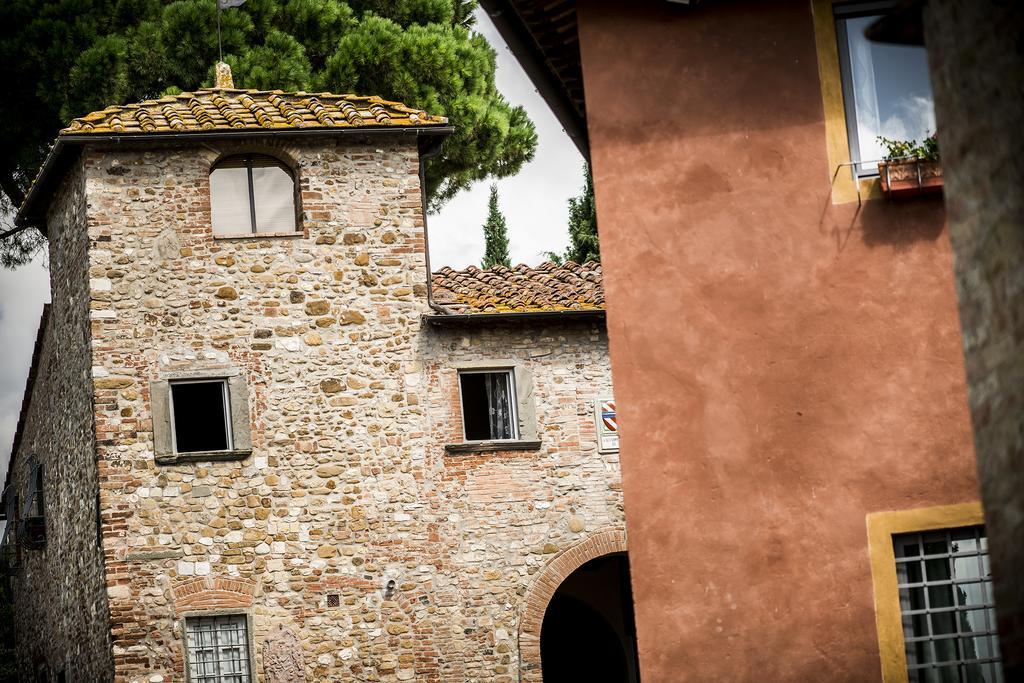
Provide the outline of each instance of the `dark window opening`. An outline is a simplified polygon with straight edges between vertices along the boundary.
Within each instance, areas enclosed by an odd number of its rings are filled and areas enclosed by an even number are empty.
[[[460,382],[464,431],[465,441],[509,440],[517,438],[515,426],[515,398],[511,371],[496,371],[492,372],[460,372]]]
[[[31,476],[32,478],[30,490],[30,509],[29,516],[44,517],[44,483],[43,464],[34,462]]]
[[[185,381],[171,383],[172,423],[175,451],[181,453],[231,450],[231,436],[229,419],[227,383],[223,380]]]

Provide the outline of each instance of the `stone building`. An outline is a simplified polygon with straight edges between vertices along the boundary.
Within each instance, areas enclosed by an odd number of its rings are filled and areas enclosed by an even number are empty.
[[[4,559],[15,594],[19,663],[24,680],[144,683],[283,681],[539,681],[544,615],[564,620],[595,613],[609,648],[595,663],[622,667],[624,680],[636,680],[617,446],[595,410],[613,411],[600,267],[596,264],[428,272],[421,166],[449,130],[445,119],[377,98],[239,90],[222,80],[219,87],[91,113],[62,131],[16,220],[41,226],[50,239],[51,303],[43,317],[6,486]],[[545,661],[559,667],[557,647],[572,645],[557,633],[545,641]]]

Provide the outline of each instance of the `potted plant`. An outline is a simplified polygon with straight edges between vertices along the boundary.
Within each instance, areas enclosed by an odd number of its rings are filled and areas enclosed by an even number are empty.
[[[892,140],[879,136],[878,140],[886,149],[885,160],[878,165],[882,191],[888,196],[911,196],[941,192],[943,185],[943,177],[937,138],[935,134],[924,139],[920,144],[915,140]]]

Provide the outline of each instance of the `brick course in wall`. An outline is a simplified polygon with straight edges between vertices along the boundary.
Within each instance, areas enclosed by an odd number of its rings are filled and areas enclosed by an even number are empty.
[[[612,395],[604,325],[590,322],[497,323],[463,328],[426,326],[426,262],[417,147],[413,136],[383,135],[363,139],[306,137],[282,144],[271,138],[229,143],[97,146],[85,151],[82,180],[87,217],[89,294],[92,379],[105,575],[114,681],[160,683],[184,680],[184,620],[198,611],[239,611],[251,616],[255,664],[262,680],[264,641],[282,625],[298,638],[308,681],[519,681],[519,641],[530,585],[594,534],[615,533],[624,526],[617,454],[597,453],[593,401]],[[188,371],[245,378],[253,453],[235,461],[156,463],[152,395],[158,383]],[[245,150],[274,154],[295,169],[304,219],[296,236],[216,240],[210,230],[209,168],[222,155]],[[530,372],[540,447],[531,449],[449,454],[444,446],[462,441],[457,364],[511,359]]]

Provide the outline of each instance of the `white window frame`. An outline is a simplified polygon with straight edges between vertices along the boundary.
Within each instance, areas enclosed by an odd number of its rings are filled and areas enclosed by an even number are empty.
[[[496,368],[464,369],[458,369],[459,404],[462,423],[463,443],[506,442],[520,441],[520,434],[518,408],[518,397],[516,388],[515,367],[494,367]],[[462,376],[474,374],[502,374],[506,375],[509,392],[509,402],[510,408],[509,415],[511,423],[511,437],[506,439],[468,439],[465,420],[465,404],[462,392]]]
[[[867,178],[878,177],[877,163],[880,159],[861,159],[856,100],[850,63],[851,59],[847,28],[845,22],[850,19],[871,16],[883,16],[893,11],[898,5],[898,0],[862,0],[858,2],[837,3],[833,7],[833,15],[836,37],[836,43],[839,65],[841,93],[843,101],[847,139],[853,172],[859,178]]]
[[[192,384],[208,384],[219,383],[221,387],[225,426],[226,448],[219,451],[200,451],[204,452],[226,452],[234,450],[234,444],[229,382],[227,378],[210,377],[198,379],[178,379],[169,381],[168,404],[170,411],[172,453],[178,454],[176,433],[177,427],[174,410],[174,387],[179,385]],[[181,455],[190,455],[194,452],[185,452]]]

